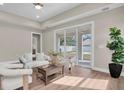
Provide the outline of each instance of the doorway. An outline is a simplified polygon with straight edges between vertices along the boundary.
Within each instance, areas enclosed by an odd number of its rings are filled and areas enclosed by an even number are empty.
[[[94,22],[89,22],[87,23],[86,23],[70,27],[68,27],[61,29],[55,31],[55,40],[54,38],[55,42],[54,47],[56,51],[62,53],[63,55],[63,59],[65,59],[69,56],[71,56],[75,65],[79,65],[85,67],[92,68],[94,63]]]
[[[32,36],[32,54],[41,53],[41,34],[39,33],[34,33],[33,31]]]

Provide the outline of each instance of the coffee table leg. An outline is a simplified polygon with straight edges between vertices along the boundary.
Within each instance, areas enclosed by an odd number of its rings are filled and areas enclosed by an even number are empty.
[[[45,74],[45,84],[46,86],[48,82],[47,78],[47,74]]]
[[[69,66],[69,72],[71,75],[72,70],[71,66],[70,68]]]
[[[64,65],[62,68],[62,75],[64,75]]]

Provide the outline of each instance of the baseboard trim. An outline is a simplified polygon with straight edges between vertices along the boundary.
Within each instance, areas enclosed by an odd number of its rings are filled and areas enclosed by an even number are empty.
[[[98,71],[106,73],[109,73],[109,69],[101,68],[97,67],[93,67],[92,70]],[[121,76],[124,76],[124,72],[121,72]]]
[[[91,66],[81,65],[75,65],[78,66],[86,68],[90,68],[91,70]]]

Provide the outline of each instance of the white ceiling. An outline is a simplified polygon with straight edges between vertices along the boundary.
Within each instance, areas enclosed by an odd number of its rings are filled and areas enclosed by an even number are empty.
[[[35,9],[33,4],[31,3],[5,3],[5,4],[1,6],[0,4],[0,10],[6,12],[20,16],[31,19],[37,21],[41,22],[46,20],[56,15],[68,10],[73,8],[74,7],[78,6],[80,4],[78,3],[47,3],[43,4],[44,6],[41,10],[37,10]],[[40,18],[36,18],[36,16],[40,16]]]

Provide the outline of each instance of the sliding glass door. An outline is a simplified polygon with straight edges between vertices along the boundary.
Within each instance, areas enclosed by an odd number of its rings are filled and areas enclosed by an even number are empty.
[[[82,45],[83,48],[82,53],[83,57],[82,55],[82,60],[86,62],[89,62],[91,59],[91,34],[89,33],[85,33],[87,34],[83,34],[82,37],[83,44]]]
[[[68,29],[63,30],[61,31],[57,31],[56,34],[56,50],[62,54],[63,54],[63,59],[70,59],[71,57],[71,62],[72,60],[75,64],[82,65],[86,65],[90,66],[91,64],[91,54],[92,50],[91,52],[92,48],[90,47],[92,47],[91,43],[92,39],[91,30],[91,25],[86,25],[88,26],[79,27]]]
[[[86,26],[82,26],[78,28],[78,65],[85,66],[85,67],[89,67],[90,69],[91,65],[91,61],[92,55],[91,56],[92,48],[92,40],[91,29],[91,25],[84,25]]]
[[[92,50],[91,52],[92,48],[92,47],[91,43],[92,39],[90,31],[79,31],[78,34],[78,64],[81,65],[86,65],[84,66],[90,67],[91,65],[91,54]]]
[[[70,30],[66,30],[66,39],[65,37],[66,41],[65,44],[66,42],[65,46],[65,50],[66,58],[71,59],[72,62],[75,63],[76,63],[77,59],[77,52],[76,39],[77,38],[76,34],[76,30],[74,29],[68,29]]]
[[[64,31],[66,30],[62,31],[60,31],[56,32],[56,48],[57,52],[61,53],[63,58],[63,59],[67,59],[71,58],[71,59],[75,64],[77,56],[76,47],[76,33],[74,29],[70,30],[72,29],[68,30]]]

